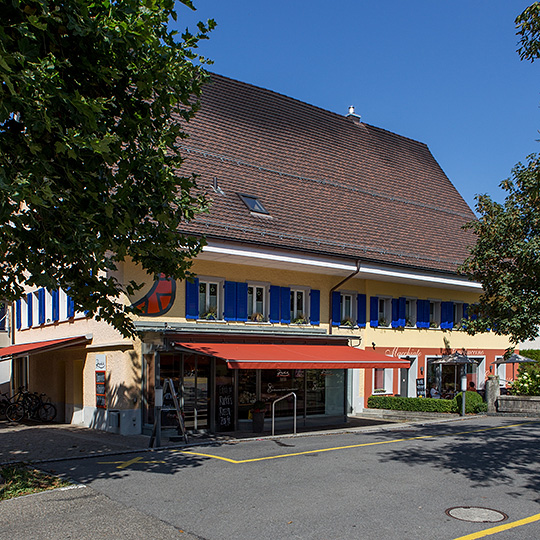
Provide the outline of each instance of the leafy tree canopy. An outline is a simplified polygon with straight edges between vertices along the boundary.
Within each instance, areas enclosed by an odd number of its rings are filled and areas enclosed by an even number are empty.
[[[471,333],[485,331],[490,328],[499,334],[508,334],[515,343],[537,336],[540,323],[540,162],[538,156],[530,156],[527,165],[518,164],[513,171],[513,179],[504,181],[501,186],[508,193],[503,204],[495,202],[487,195],[478,196],[476,208],[481,217],[468,225],[477,234],[477,242],[471,250],[471,254],[462,267],[463,271],[483,285],[484,292],[481,296],[479,304],[470,308],[470,314],[479,314],[477,319],[469,319],[466,323],[466,329]]]
[[[477,319],[467,321],[466,327],[470,334],[490,329],[499,334],[507,334],[515,344],[538,336],[540,324],[540,155],[530,155],[525,164],[518,163],[512,172],[512,177],[502,182],[501,186],[507,194],[503,204],[496,203],[487,195],[477,195],[477,210],[480,219],[466,225],[477,234],[477,242],[461,270],[482,284],[484,291],[478,304],[472,308],[472,313],[478,315]],[[534,60],[540,58],[540,2],[535,2],[516,18],[517,34],[520,38],[519,54],[522,60]]]
[[[201,88],[206,78],[203,58],[195,53],[198,44],[216,24],[211,20],[198,24],[197,33],[168,31],[168,20],[177,18],[174,0],[0,0],[1,23],[0,28],[0,299],[13,300],[21,297],[24,285],[68,290],[77,308],[106,321],[126,335],[134,333],[129,311],[120,300],[121,293],[131,294],[142,285],[134,282],[124,285],[114,275],[118,263],[130,258],[155,277],[162,272],[179,280],[189,275],[190,260],[201,250],[201,241],[178,233],[179,226],[207,207],[204,197],[196,192],[196,177],[178,170],[182,163],[178,145],[183,135],[183,125],[196,113]],[[191,0],[180,0],[183,5],[193,9]]]

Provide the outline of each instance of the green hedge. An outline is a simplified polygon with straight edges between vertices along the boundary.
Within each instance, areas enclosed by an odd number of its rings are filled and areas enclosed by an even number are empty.
[[[368,398],[368,408],[379,409],[425,412],[452,413],[461,413],[462,401],[462,394],[459,392],[453,400],[443,399],[421,398],[415,398],[395,396],[381,396],[373,395]],[[481,395],[476,392],[468,392],[466,394],[466,414],[485,412],[487,411],[487,404],[483,402]]]
[[[465,406],[465,410],[466,414],[484,412],[484,404],[487,411],[487,404],[484,403],[481,395],[476,392],[471,391],[467,391],[466,394]],[[458,412],[462,412],[462,393],[460,392],[455,396]]]
[[[394,410],[429,412],[452,413],[458,412],[456,400],[424,398],[417,398],[393,396],[379,396],[373,395],[368,398],[368,408]]]

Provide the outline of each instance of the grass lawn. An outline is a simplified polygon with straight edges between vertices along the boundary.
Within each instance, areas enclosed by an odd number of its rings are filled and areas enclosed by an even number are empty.
[[[53,475],[48,474],[30,467],[19,464],[9,465],[0,468],[0,500],[4,500],[20,496],[66,486],[70,483]]]

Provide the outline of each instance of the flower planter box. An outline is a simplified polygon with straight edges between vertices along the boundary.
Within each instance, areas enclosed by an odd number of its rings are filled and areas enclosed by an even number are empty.
[[[527,414],[536,416],[540,416],[540,396],[518,396],[502,395],[497,398],[497,411],[505,413],[516,413]]]

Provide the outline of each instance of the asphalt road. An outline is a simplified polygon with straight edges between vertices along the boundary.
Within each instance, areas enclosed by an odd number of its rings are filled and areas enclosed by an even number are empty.
[[[157,451],[76,460],[54,463],[49,468],[91,488],[96,494],[111,501],[110,513],[128,511],[140,516],[148,516],[149,523],[171,527],[181,538],[196,537],[209,540],[300,539],[328,540],[369,539],[405,540],[412,539],[447,540],[484,537],[508,540],[540,540],[540,421],[533,421],[485,417],[422,427],[399,427],[379,432],[260,440],[192,447],[179,451]],[[479,507],[495,510],[508,516],[505,521],[483,523],[459,520],[445,513],[454,507]],[[32,527],[32,514],[21,513],[20,527]],[[135,533],[131,538],[169,538],[158,534],[148,536],[148,527],[144,535]],[[481,519],[479,511],[464,510],[465,518]],[[493,533],[495,527],[507,524],[510,529]],[[16,537],[13,529],[8,537],[0,532],[0,539]],[[485,530],[485,536],[466,536]],[[55,519],[42,513],[41,520]],[[487,513],[488,519],[496,519],[496,514]]]

